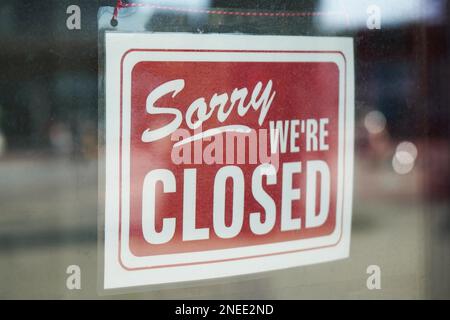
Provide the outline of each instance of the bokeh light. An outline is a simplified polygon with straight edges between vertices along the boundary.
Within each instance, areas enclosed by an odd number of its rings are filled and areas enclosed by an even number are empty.
[[[416,146],[411,142],[405,141],[397,145],[395,153],[392,160],[392,165],[395,172],[402,175],[411,172],[414,167],[416,159],[418,155],[418,151]]]
[[[385,128],[386,124],[386,120],[385,116],[381,112],[377,110],[373,110],[368,113],[365,117],[364,122],[365,127],[369,133],[373,134],[377,134],[382,132]]]

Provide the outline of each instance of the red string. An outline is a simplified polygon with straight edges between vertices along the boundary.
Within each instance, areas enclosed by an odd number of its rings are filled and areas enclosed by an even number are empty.
[[[122,0],[118,0],[116,6],[115,6],[112,20],[116,20],[116,22],[118,17],[119,11],[119,9],[123,7],[123,5]]]
[[[117,20],[120,8],[143,7],[163,10],[180,12],[197,13],[201,13],[219,15],[253,16],[264,17],[300,17],[323,16],[344,15],[347,19],[347,15],[343,12],[334,12],[330,11],[326,12],[272,12],[250,11],[236,11],[218,10],[202,9],[186,8],[160,5],[148,3],[125,3],[121,0],[118,0],[113,14],[113,20]]]

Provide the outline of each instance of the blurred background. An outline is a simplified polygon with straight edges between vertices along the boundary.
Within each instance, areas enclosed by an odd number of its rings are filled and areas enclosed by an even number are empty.
[[[120,9],[117,28],[110,25],[115,1],[73,0],[17,0],[0,3],[0,298],[236,298],[279,298],[290,299],[313,298],[397,298],[450,298],[449,117],[450,40],[449,5],[445,0],[366,1],[360,0],[280,1],[246,0],[143,1],[175,8],[220,9],[236,11],[291,12],[314,12],[322,14],[303,16],[277,17],[217,15],[151,7]],[[103,146],[97,137],[103,127],[101,111],[99,119],[99,60],[98,29],[103,30],[195,32],[331,36],[352,36],[355,44],[356,134],[353,222],[350,259],[340,261],[267,273],[250,278],[232,278],[217,282],[204,282],[193,286],[153,290],[145,292],[106,296],[97,287],[101,263],[97,256],[98,178],[98,148]],[[74,264],[81,267],[81,290],[68,290],[66,268]],[[367,290],[368,265],[378,265],[381,269],[381,290]],[[81,10],[81,30],[69,30],[66,25],[69,5],[78,5]]]

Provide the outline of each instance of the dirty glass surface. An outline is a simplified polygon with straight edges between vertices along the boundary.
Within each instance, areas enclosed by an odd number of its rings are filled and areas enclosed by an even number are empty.
[[[448,21],[449,5],[445,0],[371,1],[353,0],[287,1],[174,1],[145,1],[156,6],[145,8],[130,7],[119,10],[116,26],[111,25],[116,1],[61,0],[33,1],[20,0],[0,3],[0,298],[223,298],[276,298],[291,299],[314,298],[450,298],[449,122],[450,28]],[[234,33],[272,35],[346,36],[354,38],[355,56],[355,165],[352,228],[350,257],[344,260],[265,273],[252,278],[240,277],[191,285],[139,291],[110,296],[98,289],[102,266],[97,231],[99,213],[99,171],[103,144],[102,97],[99,79],[103,76],[98,44],[104,30],[144,32]],[[81,273],[81,288],[70,290],[67,285],[71,266],[78,266]],[[374,266],[381,271],[381,288],[369,290],[367,281]],[[80,28],[70,29],[68,20],[73,12],[67,9],[74,4],[80,8]],[[256,15],[210,14],[210,11],[285,13],[272,16]]]

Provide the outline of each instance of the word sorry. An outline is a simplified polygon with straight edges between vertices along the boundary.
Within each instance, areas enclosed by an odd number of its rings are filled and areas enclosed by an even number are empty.
[[[198,128],[206,121],[212,117],[215,111],[217,120],[222,123],[227,119],[237,103],[237,112],[239,116],[243,117],[251,108],[255,111],[260,111],[258,122],[261,126],[271,105],[276,93],[274,90],[272,93],[272,82],[270,79],[262,91],[263,84],[260,81],[256,84],[252,92],[249,103],[245,105],[245,101],[249,92],[247,88],[235,88],[232,92],[230,96],[226,93],[219,94],[215,93],[209,100],[208,105],[204,97],[200,97],[192,102],[188,108],[185,115],[186,125],[193,130]],[[176,79],[164,83],[156,88],[147,96],[146,105],[146,112],[152,115],[173,115],[174,119],[166,125],[154,130],[146,129],[142,134],[141,138],[143,142],[150,142],[158,140],[170,135],[178,129],[182,123],[183,117],[179,107],[159,107],[154,104],[164,96],[171,93],[173,98],[182,91],[185,86],[185,79]]]

